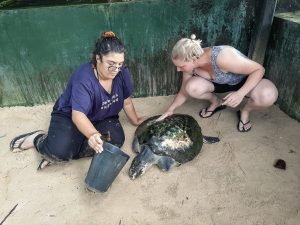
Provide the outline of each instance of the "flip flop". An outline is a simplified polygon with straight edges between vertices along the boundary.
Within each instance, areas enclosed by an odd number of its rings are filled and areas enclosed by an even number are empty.
[[[237,114],[239,121],[237,125],[237,130],[240,132],[249,132],[251,130],[252,126],[249,127],[251,128],[246,129],[245,126],[250,123],[250,120],[248,120],[245,124],[241,119],[241,112],[239,111],[237,111]],[[239,126],[241,122],[242,124],[242,128],[241,130]]]
[[[221,105],[217,107],[213,110],[208,110],[207,111],[208,107],[204,109],[203,109],[200,110],[199,115],[201,118],[208,118],[215,114],[217,112],[225,109],[226,107],[225,105]],[[202,116],[201,113],[203,110],[206,112],[204,113],[212,113],[208,116]]]
[[[32,132],[31,132],[20,135],[14,138],[10,143],[10,150],[13,151],[15,149],[20,149],[22,151],[30,149],[31,148],[21,148],[22,145],[27,138],[28,137],[35,133],[42,131],[43,130],[37,130]],[[24,138],[17,146],[15,146],[17,141],[21,139]]]
[[[47,159],[42,159],[37,169],[37,170],[41,170],[45,168],[45,167],[50,165],[51,163],[52,162],[45,160]]]

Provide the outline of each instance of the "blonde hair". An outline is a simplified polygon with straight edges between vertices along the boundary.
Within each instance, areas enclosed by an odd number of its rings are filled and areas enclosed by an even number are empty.
[[[171,56],[172,59],[174,59],[186,61],[191,61],[194,57],[199,58],[204,52],[204,51],[201,46],[202,39],[201,41],[200,39],[196,40],[196,35],[192,33],[191,38],[183,38],[178,41],[173,48]]]

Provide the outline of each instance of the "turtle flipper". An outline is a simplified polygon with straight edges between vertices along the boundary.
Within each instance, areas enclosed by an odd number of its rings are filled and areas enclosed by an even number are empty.
[[[203,136],[203,143],[207,144],[211,144],[219,142],[221,140],[217,137],[207,136]]]
[[[163,171],[168,171],[175,166],[179,166],[181,164],[177,162],[172,158],[167,156],[160,156],[160,158],[157,163],[158,167]]]
[[[132,148],[134,152],[139,153],[141,152],[141,148],[137,137],[134,137],[133,143],[132,144]]]

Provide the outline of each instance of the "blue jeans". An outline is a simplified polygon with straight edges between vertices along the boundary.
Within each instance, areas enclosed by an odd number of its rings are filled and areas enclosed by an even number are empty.
[[[41,134],[36,137],[34,141],[34,144],[37,150],[46,160],[57,161],[63,161],[85,157],[93,156],[95,152],[91,147],[89,147],[87,138],[79,131],[69,116],[65,114],[57,112],[52,112],[50,124],[48,134]],[[109,132],[111,140],[106,142],[108,142],[121,148],[125,140],[125,136],[124,131],[119,121],[118,116],[114,116],[116,117],[111,117],[104,120],[93,123],[94,127],[103,135],[107,135]]]

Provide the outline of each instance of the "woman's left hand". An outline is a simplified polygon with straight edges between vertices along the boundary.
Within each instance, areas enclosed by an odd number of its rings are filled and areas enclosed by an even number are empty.
[[[224,105],[229,106],[234,108],[238,106],[242,101],[244,97],[245,96],[240,94],[236,91],[234,92],[232,92],[228,94],[223,98],[224,102],[221,104]]]

